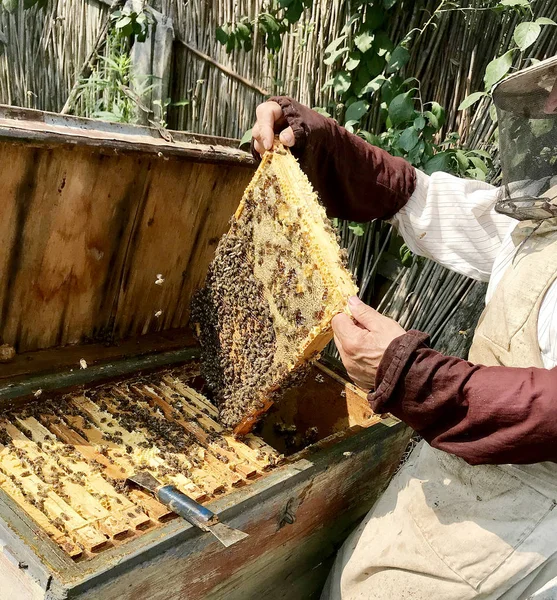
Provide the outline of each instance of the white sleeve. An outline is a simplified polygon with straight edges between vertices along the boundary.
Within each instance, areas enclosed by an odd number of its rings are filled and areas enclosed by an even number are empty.
[[[417,183],[415,191],[406,205],[391,219],[412,252],[431,259],[452,270],[478,280],[489,281],[494,261],[501,247],[503,237],[516,222],[509,217],[496,213],[494,208],[497,197],[498,189],[484,182],[459,178],[443,172],[437,172],[429,176],[417,169]]]

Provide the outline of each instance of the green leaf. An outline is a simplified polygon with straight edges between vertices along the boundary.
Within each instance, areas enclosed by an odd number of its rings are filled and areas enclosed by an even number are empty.
[[[123,29],[130,25],[131,25],[132,21],[130,16],[124,16],[118,20],[115,25],[116,30],[117,29]]]
[[[436,132],[440,127],[439,122],[436,116],[430,111],[426,111],[425,110],[424,115],[428,120],[430,124],[434,129]]]
[[[369,31],[373,31],[377,29],[382,25],[386,18],[386,14],[383,8],[379,2],[374,2],[372,6],[368,6],[366,13],[366,17],[364,23],[365,28]]]
[[[228,36],[228,38],[226,44],[226,52],[227,54],[231,53],[234,49],[235,47],[236,37],[233,31]]]
[[[401,260],[402,265],[407,268],[413,265],[414,255],[405,243],[403,243],[400,248],[399,253]]]
[[[239,146],[240,148],[245,145],[247,144],[251,144],[252,134],[252,130],[251,128],[245,132],[240,141]]]
[[[377,31],[375,34],[373,46],[376,52],[380,56],[384,56],[388,52],[392,52],[394,48],[394,44],[386,32],[382,31]]]
[[[353,70],[360,64],[361,60],[361,56],[359,52],[351,52],[348,57],[348,59],[346,62],[345,66],[348,71],[352,71]]]
[[[424,116],[420,115],[414,121],[414,127],[419,131],[423,130],[426,124],[426,120],[425,120]]]
[[[512,58],[513,50],[511,49],[500,57],[493,60],[487,65],[486,72],[484,77],[485,89],[488,91],[499,81],[506,75],[512,66]]]
[[[355,120],[349,120],[345,122],[344,126],[348,132],[349,131],[351,133],[355,133],[354,129],[354,125],[356,125],[359,123]]]
[[[461,150],[456,150],[455,155],[457,161],[460,169],[464,171],[468,168],[469,164],[469,160],[465,153]]]
[[[387,65],[387,74],[393,73],[399,70],[405,66],[409,62],[410,58],[410,53],[406,48],[402,46],[398,46],[392,53]]]
[[[487,174],[488,170],[488,168],[484,161],[483,161],[479,158],[473,156],[469,156],[469,160],[473,163],[475,167],[481,170],[486,174]]]
[[[491,104],[489,111],[489,114],[491,119],[493,123],[497,123],[498,121],[498,117],[497,110],[495,104]]]
[[[485,173],[482,169],[478,168],[474,168],[466,170],[466,175],[471,178],[482,181],[485,181]]]
[[[335,63],[342,55],[347,53],[350,50],[347,48],[343,48],[334,51],[326,58],[325,58],[323,62],[327,65],[331,65]]]
[[[329,118],[331,117],[331,114],[325,109],[321,107],[313,107],[312,111],[313,110],[317,113]]]
[[[388,113],[393,125],[396,125],[408,121],[414,117],[414,100],[412,96],[412,91],[397,95],[391,102],[388,108]]]
[[[180,101],[174,102],[170,104],[170,106],[175,107],[180,107],[187,106],[190,104],[190,100],[182,100]]]
[[[541,25],[534,22],[522,22],[515,29],[513,35],[514,40],[522,52],[524,51],[534,44],[538,38],[541,32]]]
[[[550,25],[557,26],[557,23],[553,20],[549,18],[545,17],[540,17],[536,19],[535,23],[539,24],[540,25]]]
[[[421,163],[422,156],[424,152],[425,148],[425,142],[421,139],[416,146],[409,152],[406,158],[414,165],[417,165]]]
[[[374,93],[380,89],[386,80],[386,79],[383,75],[379,75],[373,79],[366,84],[360,91],[360,96],[368,93]]]
[[[451,172],[451,153],[446,151],[438,153],[428,160],[424,166],[424,172],[429,175],[437,171]]]
[[[374,39],[374,35],[367,31],[358,35],[354,38],[354,42],[357,48],[363,53],[364,53],[371,49]]]
[[[485,158],[491,161],[492,159],[492,155],[488,152],[484,150],[479,149],[475,149],[470,151],[469,152]]]
[[[364,130],[359,130],[358,135],[364,139],[364,140],[373,145],[378,146],[379,146],[380,142],[380,140],[377,135],[372,134],[368,131]]]
[[[398,141],[398,146],[407,152],[409,152],[418,144],[419,140],[419,136],[418,132],[413,126],[404,130],[400,137]]]
[[[341,94],[345,93],[349,90],[351,83],[351,78],[350,74],[346,71],[339,71],[333,79],[333,88],[336,94]]]
[[[487,95],[486,92],[482,92],[478,91],[471,94],[466,97],[459,106],[457,110],[464,110],[468,108],[474,104],[478,101],[483,97]]]
[[[304,10],[304,5],[301,0],[294,0],[288,7],[285,13],[285,17],[289,24],[293,24],[299,21]]]
[[[26,10],[37,4],[38,0],[24,0],[23,5],[24,9]]]
[[[445,121],[445,110],[439,103],[435,102],[431,102],[431,112],[434,114],[438,121],[438,127],[440,128],[444,125]]]
[[[350,231],[355,235],[359,237],[364,235],[365,231],[364,227],[363,225],[359,223],[351,222],[349,226]]]
[[[348,121],[353,120],[357,122],[366,114],[369,108],[369,104],[366,100],[361,100],[353,103],[347,108],[345,116],[345,120]]]
[[[375,77],[383,73],[386,63],[385,58],[380,56],[373,52],[368,52],[366,58],[365,64],[369,73],[370,77]]]
[[[383,0],[383,4],[385,9],[388,10],[394,6],[398,0]]]
[[[524,7],[528,7],[531,5],[530,4],[529,0],[501,0],[500,5],[502,6],[515,7],[520,6]]]
[[[554,124],[554,119],[531,119],[529,123],[532,134],[537,138],[538,138],[549,133],[553,130]]]
[[[327,54],[331,53],[338,49],[339,47],[346,38],[347,37],[345,34],[334,40],[325,48],[324,53]]]
[[[281,30],[278,22],[274,16],[267,13],[260,15],[259,19],[262,26],[264,30],[268,33],[277,33]]]

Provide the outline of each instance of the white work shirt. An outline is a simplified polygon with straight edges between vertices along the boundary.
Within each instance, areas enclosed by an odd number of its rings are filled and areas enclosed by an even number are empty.
[[[490,299],[517,250],[511,239],[511,235],[518,222],[510,217],[496,213],[494,209],[499,189],[484,182],[458,178],[443,172],[437,172],[429,176],[417,170],[417,186],[407,204],[391,219],[408,246],[414,253],[431,259],[454,271],[481,281],[489,281],[486,302]],[[538,323],[538,339],[544,366],[549,369],[557,366],[557,281],[547,293],[541,306]]]

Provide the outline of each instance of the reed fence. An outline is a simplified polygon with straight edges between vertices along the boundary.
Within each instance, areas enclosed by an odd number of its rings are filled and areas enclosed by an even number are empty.
[[[347,2],[314,0],[312,9],[285,38],[282,50],[272,57],[256,38],[253,51],[227,54],[215,37],[216,26],[236,20],[241,14],[253,17],[263,10],[268,0],[157,0],[156,9],[173,19],[175,35],[170,101],[168,120],[169,128],[240,138],[253,121],[256,107],[268,94],[288,94],[311,106],[322,106],[331,101],[331,90],[322,87],[332,73],[323,63],[325,46],[339,35],[348,18]],[[47,6],[24,11],[22,5],[14,15],[0,11],[0,27],[6,39],[0,59],[0,102],[60,112],[98,41],[109,12],[108,0],[49,0]],[[459,0],[460,11],[445,12],[421,34],[415,34],[406,73],[420,79],[422,98],[440,102],[448,110],[444,132],[459,131],[463,144],[497,153],[492,143],[495,126],[489,117],[490,102],[486,98],[468,112],[457,112],[458,105],[467,94],[481,88],[486,64],[510,47],[516,16],[498,16],[487,10],[473,10],[484,6],[483,0]],[[379,303],[379,308],[399,320],[404,327],[426,330],[440,349],[458,354],[465,354],[481,304],[482,287],[431,262],[419,259],[409,269],[396,264],[391,270],[389,286],[379,275],[384,272],[393,235],[388,224],[367,223],[362,236],[356,236],[346,223],[341,226],[342,238],[349,250],[351,264],[358,277],[365,301]],[[410,30],[425,25],[440,0],[401,0],[388,32],[396,43]],[[541,59],[557,53],[557,37],[551,27],[546,27],[534,45],[523,55],[516,54],[515,69],[528,64],[531,58]],[[553,0],[533,0],[536,15],[557,19],[557,3]],[[368,128],[373,131],[379,126],[379,107],[377,103],[369,116]]]

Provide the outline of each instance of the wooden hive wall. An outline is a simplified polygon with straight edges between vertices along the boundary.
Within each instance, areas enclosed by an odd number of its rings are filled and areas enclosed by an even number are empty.
[[[37,146],[3,142],[0,146],[0,159],[2,166],[2,218],[0,225],[0,342],[11,344],[20,352],[97,340],[110,340],[187,325],[189,300],[193,291],[201,284],[215,247],[239,201],[252,172],[249,166],[201,163],[179,157],[136,153],[123,153],[86,147]],[[160,285],[154,284],[159,273],[165,281]]]

